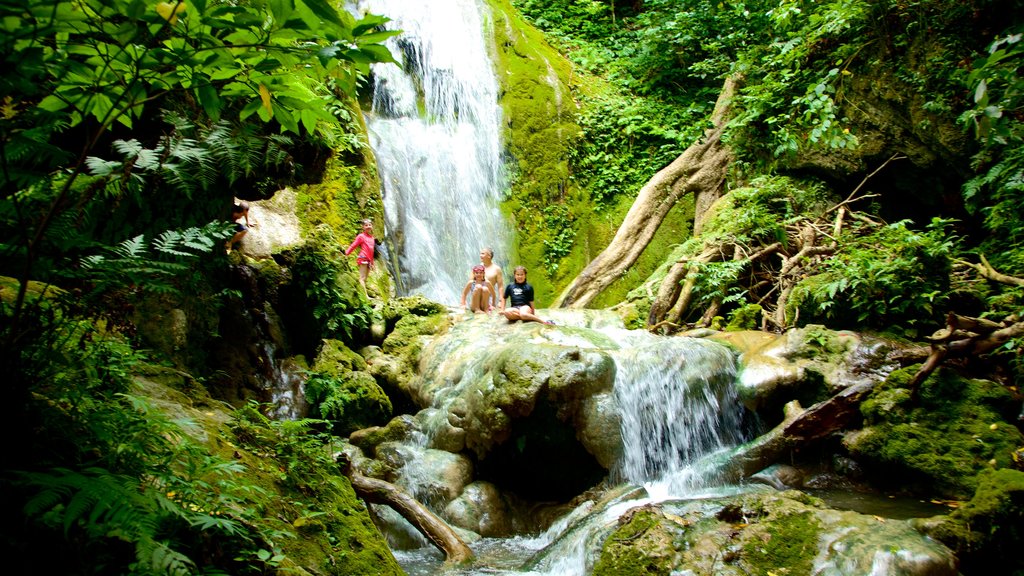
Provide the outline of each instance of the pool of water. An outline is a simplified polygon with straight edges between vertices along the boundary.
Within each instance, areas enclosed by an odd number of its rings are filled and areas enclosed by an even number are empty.
[[[841,510],[847,510],[892,519],[905,520],[915,518],[923,518],[950,513],[951,508],[943,504],[914,498],[894,496],[888,496],[881,494],[855,492],[847,490],[833,489],[804,489],[806,493],[824,500],[830,507]]]

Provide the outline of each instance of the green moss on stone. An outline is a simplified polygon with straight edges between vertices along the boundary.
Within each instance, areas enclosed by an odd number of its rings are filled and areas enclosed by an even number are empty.
[[[682,543],[682,527],[669,519],[659,509],[646,507],[630,511],[620,519],[620,524],[608,537],[603,544],[600,556],[594,566],[592,576],[645,575],[671,575],[679,557],[679,549]]]
[[[252,485],[251,501],[243,503],[265,523],[264,529],[277,534],[274,544],[279,547],[286,557],[281,566],[282,573],[316,573],[334,575],[371,574],[385,576],[404,574],[363,504],[322,445],[303,422],[271,422],[250,404],[236,412],[230,427],[235,436],[234,443],[221,442],[225,449],[243,468],[235,475],[235,483]]]
[[[385,423],[391,416],[393,407],[390,400],[371,374],[366,371],[367,366],[363,358],[336,340],[326,340],[304,385],[306,399],[310,406],[310,416],[331,421],[334,433],[343,437],[356,430]]]
[[[753,573],[760,574],[776,573],[797,574],[811,574],[813,566],[813,562],[818,546],[819,524],[810,511],[781,514],[772,514],[761,519],[757,524],[749,529],[752,533],[747,535],[744,550],[744,561],[755,568]]]
[[[941,494],[952,497],[963,497],[972,493],[977,485],[977,474],[984,469],[1011,467],[1013,450],[1024,443],[1024,435],[1013,425],[1006,421],[1005,416],[1012,400],[1011,393],[994,381],[964,379],[951,370],[939,369],[921,384],[917,401],[912,401],[907,383],[919,367],[913,366],[893,373],[885,382],[879,385],[861,407],[868,428],[856,436],[847,444],[853,454],[902,471]]]
[[[970,501],[946,516],[914,521],[915,527],[948,546],[959,556],[963,573],[993,574],[997,573],[1014,574],[1024,573],[1024,558],[1020,553],[1020,544],[1024,539],[1024,472],[1010,469],[983,470],[978,477],[977,489]]]
[[[762,318],[763,308],[758,304],[747,304],[735,310],[730,316],[729,321],[725,328],[726,332],[727,331],[757,330],[760,326]]]

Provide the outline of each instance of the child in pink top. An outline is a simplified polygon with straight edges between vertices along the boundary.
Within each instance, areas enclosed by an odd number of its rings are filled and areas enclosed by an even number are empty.
[[[373,267],[374,261],[374,251],[376,242],[372,234],[372,221],[368,219],[362,220],[362,232],[358,234],[352,243],[345,252],[346,256],[350,254],[358,247],[360,248],[357,258],[357,263],[360,275],[359,280],[365,291],[365,284],[369,269]]]

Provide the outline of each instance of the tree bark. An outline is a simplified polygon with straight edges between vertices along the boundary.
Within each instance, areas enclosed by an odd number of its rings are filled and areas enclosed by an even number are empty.
[[[726,80],[712,116],[713,128],[706,132],[703,140],[691,146],[671,163],[656,174],[641,190],[610,244],[573,280],[553,303],[552,307],[583,308],[623,274],[640,256],[673,206],[686,194],[695,193],[701,210],[705,210],[720,193],[731,155],[720,139],[726,124],[728,108],[739,82],[738,78],[731,77]],[[695,230],[703,221],[704,213],[699,211],[695,218]]]
[[[447,562],[459,564],[469,561],[474,557],[473,552],[455,532],[451,527],[416,500],[394,485],[387,482],[360,475],[350,468],[347,474],[357,495],[368,502],[388,505],[405,518],[445,554]]]

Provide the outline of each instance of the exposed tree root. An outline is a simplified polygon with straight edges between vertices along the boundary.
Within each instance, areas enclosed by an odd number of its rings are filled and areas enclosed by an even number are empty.
[[[408,521],[446,555],[446,562],[460,564],[472,560],[474,556],[472,551],[451,527],[418,501],[393,484],[358,474],[347,461],[339,461],[343,471],[349,479],[356,494],[367,502],[388,505]]]
[[[698,207],[697,215],[701,215],[700,206],[709,206],[720,194],[731,155],[720,139],[726,124],[728,106],[739,82],[738,78],[731,77],[726,80],[712,116],[714,127],[707,132],[701,141],[691,146],[671,163],[656,174],[641,190],[611,242],[567,287],[553,303],[552,307],[583,308],[623,274],[639,258],[670,211],[683,196],[694,193]],[[695,230],[699,230],[702,219],[695,219]]]

